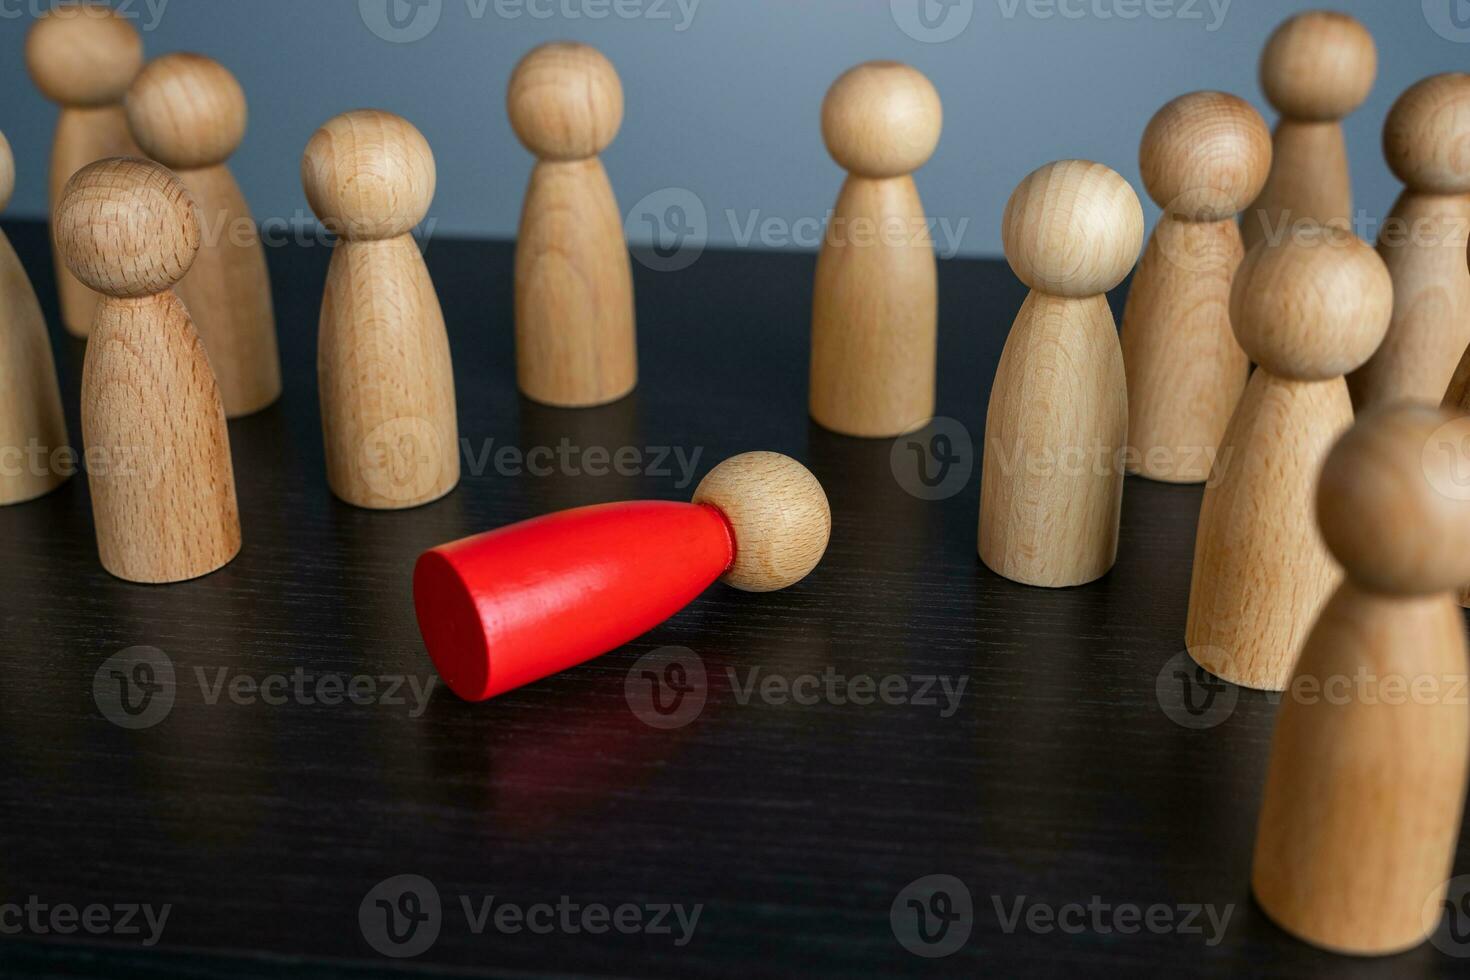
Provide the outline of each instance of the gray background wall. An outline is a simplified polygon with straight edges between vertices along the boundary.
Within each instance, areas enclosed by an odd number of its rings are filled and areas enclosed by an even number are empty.
[[[842,176],[821,145],[818,119],[823,92],[842,70],[862,60],[894,57],[927,72],[946,103],[945,130],[937,154],[917,176],[928,214],[945,222],[963,254],[999,255],[999,218],[1010,190],[1024,173],[1050,159],[1081,155],[1115,166],[1138,187],[1137,142],[1148,117],[1165,101],[1188,90],[1214,87],[1246,96],[1274,121],[1255,80],[1259,50],[1274,25],[1292,12],[1324,4],[1280,0],[361,0],[114,0],[140,27],[149,56],[182,49],[210,53],[236,72],[251,99],[251,129],[233,167],[259,219],[311,221],[299,180],[299,154],[316,125],[341,110],[369,106],[400,112],[421,127],[435,150],[439,171],[434,234],[512,237],[531,158],[516,142],[504,115],[503,92],[513,64],[530,46],[567,37],[596,44],[614,61],[624,81],[627,109],[623,130],[604,158],[625,213],[651,193],[655,204],[695,199],[705,210],[711,244],[736,245],[753,222],[776,231],[751,240],[752,247],[801,247],[780,233],[786,228],[811,229],[831,205]],[[1457,0],[1339,0],[1331,5],[1362,18],[1377,38],[1382,66],[1373,96],[1346,125],[1359,204],[1371,220],[1387,211],[1398,189],[1379,152],[1379,128],[1396,94],[1425,74],[1470,67],[1470,3]],[[20,183],[9,216],[42,216],[45,209],[45,169],[56,109],[42,99],[24,74],[23,41],[29,22],[50,0],[0,0],[0,125],[15,148]],[[382,10],[399,3],[408,31],[395,37]],[[634,241],[646,242],[650,231],[636,219]],[[927,3],[932,31],[913,16]]]

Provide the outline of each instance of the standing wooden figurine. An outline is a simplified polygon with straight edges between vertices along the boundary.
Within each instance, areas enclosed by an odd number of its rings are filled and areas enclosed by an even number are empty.
[[[134,82],[126,98],[126,112],[135,139],[149,156],[173,170],[188,188],[202,215],[204,243],[193,266],[176,291],[189,309],[210,357],[220,384],[227,416],[233,418],[251,414],[272,404],[281,394],[281,378],[269,279],[264,252],[250,210],[226,163],[243,139],[247,117],[246,99],[235,77],[219,63],[197,54],[175,53],[151,61]]]
[[[45,97],[61,106],[52,151],[49,185],[53,221],[65,183],[80,168],[101,158],[140,155],[129,133],[122,102],[126,92],[143,64],[143,47],[139,34],[128,20],[108,7],[91,3],[59,4],[37,18],[26,39],[25,56],[30,77]],[[55,261],[63,324],[72,335],[84,338],[90,331],[99,297],[70,274],[58,248]]]
[[[1406,186],[1380,233],[1378,249],[1394,280],[1394,315],[1387,336],[1376,354],[1347,380],[1357,409],[1408,399],[1434,404],[1441,400],[1456,366],[1470,342],[1470,270],[1465,259],[1470,221],[1470,75],[1457,73],[1431,76],[1408,89],[1391,110],[1385,125],[1383,144],[1389,166]]]
[[[1323,458],[1354,417],[1343,375],[1361,365],[1379,345],[1389,324],[1393,286],[1383,262],[1366,243],[1344,230],[1309,223],[1278,244],[1260,243],[1247,254],[1232,290],[1231,320],[1241,346],[1257,365],[1227,430],[1200,511],[1186,627],[1186,645],[1195,662],[1225,680],[1254,689],[1283,690],[1310,625],[1337,584],[1339,572],[1319,537],[1312,516],[1312,495]]]
[[[1460,835],[1470,737],[1470,713],[1463,696],[1468,656],[1464,620],[1449,591],[1470,578],[1470,502],[1458,485],[1457,458],[1434,451],[1434,442],[1455,417],[1432,406],[1402,403],[1368,410],[1330,453],[1316,495],[1321,534],[1346,571],[1346,578],[1311,630],[1293,674],[1291,690],[1278,715],[1255,844],[1251,886],[1261,907],[1281,928],[1320,948],[1359,955],[1388,955],[1418,946],[1438,925]]]
[[[219,391],[207,355],[183,304],[170,288],[184,277],[201,244],[196,209],[181,181],[160,165],[137,159],[109,159],[86,166],[67,183],[55,218],[55,238],[73,274],[102,296],[87,348],[82,385],[82,423],[101,564],[114,576],[133,582],[164,583],[196,578],[225,565],[240,551],[241,537],[228,435]]]
[[[1085,584],[1105,574],[1115,561],[1124,477],[1122,464],[1128,414],[1124,369],[1116,327],[1105,293],[1119,284],[1133,267],[1143,242],[1144,220],[1140,203],[1127,181],[1103,164],[1073,160],[1048,164],[1025,178],[1008,201],[1003,220],[1003,242],[1009,266],[1030,289],[1005,344],[990,396],[986,425],[979,531],[979,555],[990,569],[1014,581],[1047,588]]]
[[[561,407],[587,407],[612,402],[631,392],[638,378],[631,265],[618,205],[599,155],[615,138],[623,117],[623,89],[614,67],[600,52],[584,44],[552,43],[531,50],[516,67],[509,85],[507,108],[516,137],[537,157],[524,202],[516,251],[515,296],[517,372],[520,391],[534,401]]]
[[[1247,102],[1222,92],[1197,92],[1172,100],[1155,115],[1144,133],[1140,157],[1142,177],[1149,194],[1164,209],[1132,281],[1120,334],[1128,389],[1129,419],[1127,469],[1151,479],[1177,483],[1204,482],[1249,373],[1249,361],[1234,338],[1229,321],[1230,288],[1244,253],[1236,217],[1260,192],[1271,164],[1271,136],[1263,119]]]
[[[438,499],[457,486],[460,471],[455,391],[449,344],[438,297],[411,231],[426,215],[435,190],[436,168],[428,142],[409,121],[383,111],[359,110],[334,117],[313,134],[301,165],[308,202],[325,225],[343,236],[331,259],[320,319],[318,375],[329,485],[345,502],[372,509],[405,509]]]
[[[48,493],[65,481],[69,472],[61,466],[57,454],[68,449],[66,426],[51,345],[37,297],[24,269],[5,234],[0,229],[0,506],[20,503]],[[8,204],[15,185],[14,159],[8,141],[0,132],[0,211]]]
[[[931,158],[942,132],[942,106],[934,86],[917,69],[894,62],[869,62],[849,70],[833,84],[822,106],[822,131],[829,153],[848,173],[831,216],[817,264],[813,301],[809,409],[816,423],[842,434],[863,437],[893,437],[925,426],[934,414],[937,324],[937,273],[934,249],[912,173]]]
[[[1305,220],[1351,229],[1353,217],[1352,194],[1342,120],[1359,107],[1369,95],[1377,75],[1377,51],[1372,37],[1361,23],[1345,13],[1312,10],[1285,21],[1273,34],[1264,50],[1259,71],[1265,96],[1281,116],[1273,136],[1273,161],[1266,187],[1242,221],[1243,239],[1247,250],[1263,239],[1285,235],[1292,224]]]

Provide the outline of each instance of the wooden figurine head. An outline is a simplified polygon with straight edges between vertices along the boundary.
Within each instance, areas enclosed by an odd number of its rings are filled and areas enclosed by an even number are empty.
[[[348,240],[361,241],[390,239],[407,234],[426,217],[436,188],[436,166],[430,146],[421,132],[403,117],[376,110],[357,110],[334,117],[317,130],[307,145],[302,163],[302,182],[311,207],[325,225]]]
[[[1470,579],[1470,493],[1465,493],[1459,468],[1466,465],[1464,440],[1470,432],[1470,420],[1433,406],[1406,402],[1382,406],[1365,412],[1329,453],[1318,484],[1317,511],[1324,542],[1346,571],[1348,578],[1362,588],[1389,595],[1425,595],[1457,589]]]
[[[1231,291],[1231,321],[1239,345],[1260,367],[1278,377],[1299,380],[1323,380],[1348,374],[1366,362],[1386,336],[1392,311],[1393,289],[1389,271],[1372,247],[1347,230],[1303,221],[1283,234],[1278,241],[1264,240],[1251,249],[1241,264]]]
[[[1470,74],[1448,73],[1429,77],[1410,87],[1395,103],[1386,120],[1383,137],[1384,154],[1390,168],[1410,191],[1429,194],[1460,195],[1470,193]]]
[[[200,248],[201,236],[196,206],[181,181],[170,171],[157,163],[131,158],[112,158],[92,163],[78,171],[65,186],[55,215],[54,236],[70,271],[91,289],[111,297],[132,298],[160,294],[179,282],[189,270]]]
[[[774,452],[750,452],[727,459],[714,468],[699,484],[692,498],[694,503],[712,505],[728,519],[734,539],[734,562],[721,580],[736,588],[755,593],[787,588],[806,577],[822,559],[830,539],[831,515],[825,492],[813,474],[792,458]]]
[[[1268,100],[1285,117],[1298,121],[1323,122],[1342,120],[1361,105],[1371,91],[1377,72],[1377,51],[1372,37],[1364,25],[1349,15],[1331,11],[1310,11],[1291,18],[1278,27],[1265,46],[1260,68],[1261,85]]]
[[[829,152],[839,165],[856,176],[878,179],[909,175],[929,161],[938,144],[942,130],[943,114],[939,95],[927,77],[913,67],[893,61],[873,61],[856,66],[839,77],[829,89],[822,106],[822,134]]]
[[[142,65],[143,49],[141,37],[131,23],[111,8],[93,3],[75,3],[56,6],[36,19],[27,36],[25,50],[27,67],[33,81],[46,98],[63,106],[90,107],[115,104],[121,101]]]
[[[135,140],[148,155],[174,170],[195,169],[223,164],[242,143],[247,123],[247,107],[244,91],[233,75],[218,62],[198,54],[172,53],[148,62],[125,96],[127,116]]]
[[[8,205],[14,191],[16,176],[14,159],[12,150],[4,134],[0,131],[0,211],[4,210]]]
[[[1140,166],[1144,187],[1155,202],[1176,218],[1206,222],[1232,219],[1258,197],[1269,175],[1272,157],[1272,136],[1263,118],[1250,104],[1231,94],[1203,90],[1181,96],[1161,107],[1147,126],[1141,143]]]
[[[508,87],[507,109],[513,130],[526,148],[543,160],[565,161],[589,158],[601,153],[616,137],[623,119],[624,103],[621,82],[611,62],[595,48],[580,43],[558,42],[540,46],[527,53],[515,68]]]
[[[1102,164],[1080,160],[1067,160],[1047,164],[1025,177],[1006,204],[1002,230],[1005,254],[1013,271],[1031,290],[1068,297],[1097,296],[1117,286],[1132,270],[1144,242],[1144,215],[1135,191],[1123,177]]]

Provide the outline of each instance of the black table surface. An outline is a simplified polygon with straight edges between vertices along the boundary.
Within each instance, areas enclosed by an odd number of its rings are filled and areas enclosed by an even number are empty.
[[[600,410],[556,411],[521,400],[514,386],[510,243],[433,240],[425,252],[449,325],[467,459],[463,483],[442,501],[404,513],[359,510],[333,499],[326,487],[314,368],[317,314],[330,248],[300,244],[269,250],[287,390],[277,406],[229,425],[246,546],[226,569],[188,584],[148,588],[112,579],[98,564],[85,476],[32,503],[0,509],[1,930],[5,905],[106,906],[120,928],[124,906],[170,907],[163,934],[59,932],[48,910],[0,943],[2,972],[158,976],[371,975],[394,970],[609,976],[912,975],[1448,975],[1464,964],[1429,945],[1387,960],[1352,960],[1316,951],[1278,930],[1249,898],[1251,848],[1276,704],[1267,695],[1230,689],[1189,715],[1179,667],[1200,490],[1127,480],[1118,565],[1096,584],[1060,592],[1027,588],[997,577],[977,560],[978,459],[990,378],[1024,290],[1000,261],[942,261],[938,405],[964,482],[926,494],[916,468],[937,429],[901,444],[840,438],[810,423],[805,408],[812,255],[710,250],[681,272],[635,268],[642,381],[633,396]],[[791,590],[757,596],[717,585],[666,624],[607,656],[485,703],[468,705],[439,687],[421,704],[412,692],[435,678],[415,625],[409,586],[414,558],[425,547],[559,508],[626,498],[687,499],[692,489],[675,449],[699,477],[724,456],[759,448],[805,461],[828,490],[833,512],[832,546],[817,571]],[[148,728],[124,728],[95,678],[113,655],[138,646],[156,648],[175,670],[172,708]],[[705,670],[703,711],[677,728],[645,724],[637,662],[662,647],[685,647]],[[44,226],[16,221],[5,226],[37,286],[52,329],[74,445],[84,344],[59,332]],[[495,909],[636,906],[650,928],[660,905],[700,911],[694,927],[592,932],[561,910],[550,934],[496,927]],[[387,918],[375,903],[419,875],[439,894],[438,937],[415,957],[382,956]],[[911,933],[936,874],[949,901],[952,954],[938,958]],[[504,448],[561,450],[566,462],[516,475]],[[641,464],[598,476],[598,449],[637,448]],[[331,695],[359,678],[361,703]],[[890,701],[864,695],[891,676]],[[802,704],[765,685],[796,685]]]

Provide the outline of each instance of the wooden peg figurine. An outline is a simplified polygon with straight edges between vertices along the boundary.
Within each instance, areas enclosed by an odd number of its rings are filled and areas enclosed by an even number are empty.
[[[1247,688],[1282,691],[1309,627],[1336,585],[1340,573],[1323,545],[1312,518],[1312,496],[1317,474],[1331,445],[1354,419],[1343,375],[1363,364],[1381,342],[1392,312],[1392,283],[1381,259],[1350,231],[1305,223],[1279,243],[1262,242],[1247,254],[1232,289],[1231,320],[1238,341],[1257,366],[1231,421],[1204,494],[1197,531],[1185,640],[1192,658],[1211,673]]]
[[[813,300],[809,409],[816,423],[842,434],[863,437],[893,437],[925,426],[934,414],[937,324],[937,271],[933,245],[912,173],[927,162],[936,148],[942,129],[942,102],[930,81],[914,67],[894,62],[869,62],[849,70],[832,85],[822,106],[822,132],[829,153],[848,174],[833,210],[818,259]]]
[[[141,154],[130,136],[122,102],[143,61],[142,40],[132,23],[110,8],[92,3],[67,3],[53,7],[35,20],[26,39],[25,56],[30,77],[45,97],[61,106],[52,149],[49,183],[52,222],[65,184],[78,169],[98,159]],[[99,297],[71,275],[59,250],[54,255],[63,324],[72,335],[84,338],[90,331]]]
[[[615,68],[598,50],[583,44],[552,43],[533,49],[516,66],[509,85],[507,107],[512,128],[523,145],[537,157],[524,202],[516,251],[515,310],[518,384],[523,394],[536,402],[561,407],[587,407],[612,402],[631,392],[638,378],[631,266],[620,211],[599,155],[615,138],[623,118],[623,91]]]
[[[1003,243],[1010,268],[1031,289],[1006,341],[990,395],[986,426],[978,543],[980,557],[990,569],[1016,582],[1047,587],[1078,586],[1104,575],[1116,560],[1128,411],[1123,361],[1115,323],[1104,293],[1118,285],[1133,267],[1143,243],[1144,220],[1140,203],[1127,181],[1103,164],[1073,160],[1048,164],[1025,178],[1008,201],[1003,220]]]
[[[1470,710],[1463,699],[1468,656],[1464,620],[1449,591],[1470,578],[1470,504],[1458,485],[1461,456],[1439,453],[1433,443],[1455,417],[1429,405],[1402,403],[1370,409],[1330,452],[1316,492],[1318,520],[1327,546],[1346,569],[1346,580],[1326,606],[1305,643],[1277,719],[1255,844],[1251,886],[1261,907],[1280,927],[1314,945],[1343,954],[1386,955],[1416,947],[1437,927],[1460,835],[1470,737]]]
[[[1390,111],[1384,130],[1384,151],[1390,168],[1406,186],[1380,232],[1378,249],[1394,280],[1394,317],[1382,346],[1366,364],[1347,379],[1357,409],[1408,399],[1438,404],[1470,339],[1470,272],[1465,258],[1470,229],[1470,106],[1470,74],[1455,73],[1431,76],[1408,89]]]
[[[1236,217],[1260,193],[1270,167],[1272,137],[1263,119],[1245,100],[1220,92],[1195,92],[1170,101],[1153,118],[1143,136],[1140,161],[1145,188],[1164,211],[1148,243],[1130,287],[1121,333],[1129,405],[1127,471],[1167,483],[1204,482],[1249,374],[1249,361],[1234,338],[1229,319],[1230,288],[1244,253]]]
[[[411,230],[426,217],[435,190],[436,168],[428,142],[409,121],[385,112],[361,109],[332,118],[313,135],[306,149],[301,170],[308,201],[325,226],[342,236],[332,255],[320,320],[318,374],[329,484],[334,494],[348,503],[371,509],[406,509],[438,499],[457,486],[460,472],[455,390],[447,334],[437,294]]]
[[[1266,237],[1279,238],[1297,221],[1312,221],[1351,229],[1354,212],[1342,120],[1366,101],[1377,75],[1377,53],[1373,38],[1361,23],[1347,14],[1329,11],[1310,11],[1288,19],[1272,34],[1261,58],[1260,75],[1264,95],[1281,116],[1273,135],[1273,161],[1266,187],[1242,221],[1243,239],[1247,250]]]
[[[177,53],[157,58],[145,67],[127,94],[126,109],[131,131],[146,154],[174,171],[189,190],[202,216],[203,245],[193,266],[176,291],[192,315],[219,379],[227,416],[233,418],[251,414],[272,404],[281,394],[281,379],[274,317],[265,255],[250,210],[226,162],[243,140],[247,118],[245,94],[233,75],[219,63],[197,54]]]
[[[58,454],[69,453],[66,426],[51,345],[37,297],[24,269],[5,234],[0,229],[0,507],[27,501],[48,493],[65,481],[70,471]],[[0,132],[0,211],[8,204],[16,183],[13,153],[4,134]]]
[[[186,188],[172,173],[154,162],[116,158],[92,163],[75,174],[65,187],[55,218],[55,238],[73,274],[102,297],[88,342],[82,384],[82,423],[97,539],[103,567],[122,580],[147,583],[177,582],[201,576],[226,564],[240,551],[241,538],[229,442],[219,390],[206,353],[186,309],[171,288],[184,277],[200,246],[199,221]]]

